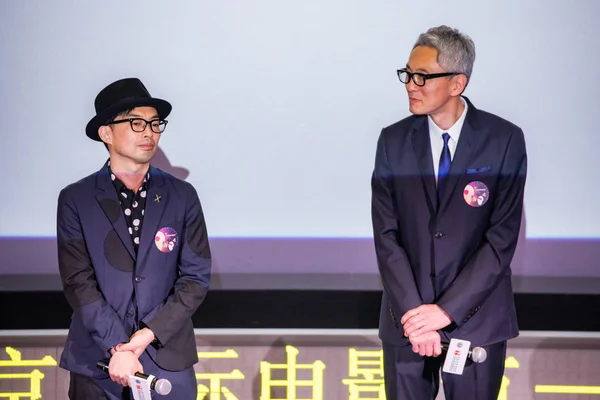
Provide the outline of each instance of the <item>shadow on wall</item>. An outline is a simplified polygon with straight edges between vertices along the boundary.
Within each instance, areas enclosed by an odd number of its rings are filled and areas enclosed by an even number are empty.
[[[151,161],[151,164],[155,167],[161,169],[161,170],[170,174],[179,179],[184,180],[189,176],[189,170],[185,168],[173,166],[162,149],[159,146],[154,156]]]

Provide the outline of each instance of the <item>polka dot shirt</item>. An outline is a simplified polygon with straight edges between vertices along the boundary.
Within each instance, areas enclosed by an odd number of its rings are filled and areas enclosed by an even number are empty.
[[[148,172],[141,185],[136,192],[126,187],[124,183],[111,172],[109,162],[109,173],[124,213],[130,236],[131,235],[136,253],[139,247],[147,193],[148,182],[150,178],[150,173]]]

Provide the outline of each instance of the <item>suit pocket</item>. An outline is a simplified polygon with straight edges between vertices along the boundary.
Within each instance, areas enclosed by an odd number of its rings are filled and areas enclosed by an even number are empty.
[[[468,169],[466,170],[466,174],[475,174],[480,173],[487,172],[491,170],[491,166],[484,166],[484,167]]]

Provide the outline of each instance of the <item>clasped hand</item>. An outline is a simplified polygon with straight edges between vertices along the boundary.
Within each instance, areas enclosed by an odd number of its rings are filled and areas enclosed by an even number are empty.
[[[417,353],[422,356],[436,357],[441,354],[441,337],[437,331],[449,325],[452,321],[450,317],[438,306],[434,304],[426,304],[410,310],[403,315],[400,321],[403,327],[404,335],[409,338],[412,345],[413,352]]]
[[[110,350],[111,356],[109,367],[109,373],[111,380],[123,386],[129,386],[129,376],[133,375],[137,372],[143,373],[143,367],[139,361],[139,356],[144,352],[146,348],[154,339],[154,333],[148,327],[137,331],[130,337],[130,342],[119,344]]]

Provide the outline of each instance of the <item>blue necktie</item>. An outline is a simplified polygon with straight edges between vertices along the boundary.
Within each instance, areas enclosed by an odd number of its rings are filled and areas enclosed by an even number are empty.
[[[438,179],[438,200],[440,201],[442,199],[451,165],[451,156],[448,144],[450,137],[448,133],[443,133],[442,137],[444,141],[444,145],[442,151],[439,162]]]

